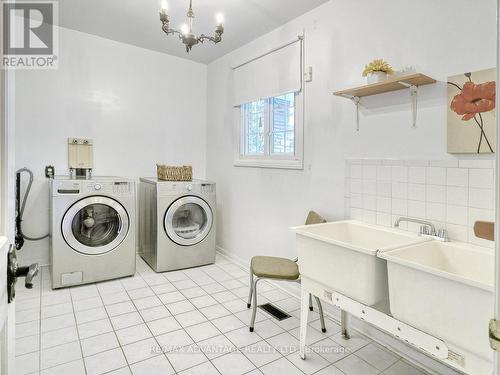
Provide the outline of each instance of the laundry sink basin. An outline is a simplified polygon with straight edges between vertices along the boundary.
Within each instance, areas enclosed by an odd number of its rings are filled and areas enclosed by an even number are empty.
[[[431,241],[377,254],[387,261],[391,313],[396,318],[444,340],[451,350],[456,361],[463,366],[479,366],[483,363],[485,371],[489,368],[492,357],[488,342],[488,321],[493,316],[494,250],[464,243],[454,242],[446,243]],[[473,373],[484,373],[478,371],[476,367]]]
[[[376,256],[377,252],[384,251],[425,241],[427,241],[415,234],[398,230],[364,223],[352,220],[347,220],[314,225],[308,225],[292,228],[296,233],[296,239],[300,270],[302,278],[308,278],[324,286],[324,289],[336,291],[365,304],[371,306],[388,299],[387,274],[386,262]]]

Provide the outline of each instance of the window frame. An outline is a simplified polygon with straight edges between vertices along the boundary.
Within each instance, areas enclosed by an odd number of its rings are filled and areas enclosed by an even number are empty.
[[[264,154],[246,154],[247,142],[245,138],[247,125],[241,118],[242,105],[234,108],[234,122],[237,124],[234,139],[234,166],[241,167],[275,168],[278,169],[294,169],[303,170],[303,144],[304,122],[304,97],[303,90],[294,93],[295,97],[294,118],[294,154],[276,153],[272,153],[271,139],[273,135],[270,122],[272,115],[269,105],[266,105],[265,121],[264,128]],[[263,98],[269,101],[270,99],[282,95],[276,95],[269,98]]]

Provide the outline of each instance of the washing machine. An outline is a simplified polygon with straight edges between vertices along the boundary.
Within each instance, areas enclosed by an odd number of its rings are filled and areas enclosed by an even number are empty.
[[[56,177],[50,181],[50,253],[52,288],[58,288],[107,280],[133,275],[136,269],[135,198],[135,181],[117,177],[96,177],[88,180],[72,179],[68,177]]]
[[[139,185],[139,214],[138,233],[139,251],[143,259],[157,272],[161,272],[194,267],[214,263],[215,259],[215,241],[216,187],[214,183],[207,181],[195,180],[188,182],[173,182],[161,181],[155,178],[141,178]]]

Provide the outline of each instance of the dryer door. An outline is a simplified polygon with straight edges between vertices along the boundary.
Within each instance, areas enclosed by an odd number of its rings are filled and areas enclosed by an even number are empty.
[[[129,229],[129,219],[126,211],[121,204],[111,198],[100,196],[91,196],[83,199],[77,202],[70,207],[65,214],[62,221],[62,233],[65,240],[73,249],[83,254],[92,255],[99,255],[110,251],[114,249],[124,240],[128,233]]]
[[[164,219],[164,228],[169,238],[179,245],[188,246],[194,245],[202,241],[209,233],[212,228],[213,216],[210,206],[201,198],[194,196],[185,196],[173,202],[167,210]]]

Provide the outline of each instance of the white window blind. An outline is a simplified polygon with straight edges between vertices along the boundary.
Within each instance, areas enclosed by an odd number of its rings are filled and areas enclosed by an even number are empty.
[[[297,40],[254,59],[237,67],[233,68],[234,94],[234,106],[238,106],[264,98],[274,97],[293,92],[300,92],[302,88],[302,39],[298,38]]]

